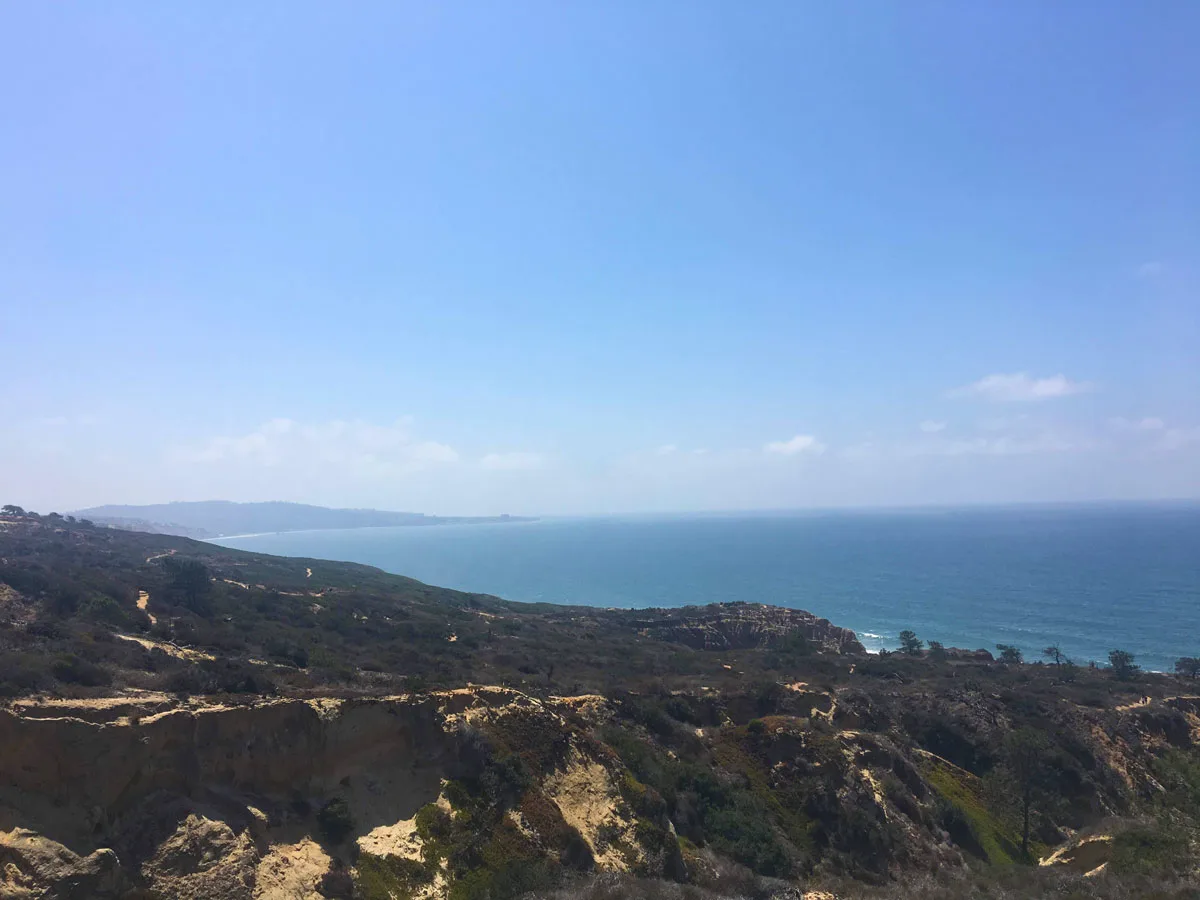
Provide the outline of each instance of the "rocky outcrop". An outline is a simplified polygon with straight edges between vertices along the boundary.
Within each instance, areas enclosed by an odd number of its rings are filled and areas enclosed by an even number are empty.
[[[952,647],[944,649],[948,659],[978,662],[994,662],[994,655],[989,651],[985,649],[974,649]],[[925,655],[929,655],[929,651],[925,651]]]
[[[549,844],[536,822],[552,820],[566,841],[576,820],[591,822],[589,803],[612,807],[600,825],[633,835],[635,822],[619,821],[617,779],[600,764],[613,765],[582,738],[573,739],[559,709],[579,715],[571,700],[543,702],[509,689],[474,687],[432,694],[363,699],[289,699],[233,705],[180,704],[163,711],[161,698],[25,703],[0,712],[0,828],[11,822],[23,826],[0,834],[0,897],[281,898],[332,896],[350,889],[357,852],[395,854],[421,860],[421,839],[415,832],[418,811],[445,802],[443,791],[447,779],[478,780],[496,751],[486,734],[514,719],[513,733],[562,734],[570,751],[562,772],[525,767],[531,786],[554,807],[523,822],[532,852]],[[583,794],[577,774],[603,772]],[[337,822],[324,814],[334,800],[341,804]]]
[[[828,653],[864,653],[865,649],[853,631],[835,625],[806,611],[758,604],[728,603],[708,606],[656,611],[658,615],[632,623],[643,633],[656,639],[683,644],[694,649],[723,650],[779,647],[795,636],[801,637],[815,648]]]
[[[99,849],[83,857],[57,842],[24,828],[16,828],[9,832],[0,831],[0,897],[12,900],[50,896],[64,900],[87,900],[91,898],[108,898],[118,896],[124,881],[117,856],[111,849]]]

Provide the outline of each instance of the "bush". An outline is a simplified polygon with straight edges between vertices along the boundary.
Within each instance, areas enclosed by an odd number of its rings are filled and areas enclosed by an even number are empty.
[[[99,595],[88,598],[80,604],[78,613],[95,621],[118,627],[127,627],[129,623],[129,617],[124,609],[111,597],[103,595]]]
[[[1140,672],[1140,666],[1136,664],[1134,655],[1125,650],[1111,650],[1108,655],[1110,664],[1113,674],[1118,680],[1125,681],[1132,680]]]
[[[331,800],[323,806],[317,814],[317,823],[323,837],[331,844],[339,844],[353,832],[355,825],[347,802],[339,797]]]
[[[1182,828],[1165,825],[1134,828],[1120,833],[1114,837],[1110,869],[1116,875],[1131,875],[1160,876],[1168,873],[1182,875],[1190,871],[1196,862],[1188,835]]]
[[[51,666],[51,671],[58,680],[67,683],[90,687],[106,686],[112,683],[111,675],[105,669],[100,666],[71,654],[65,654],[54,661]]]
[[[906,629],[900,632],[899,637],[902,651],[909,655],[919,655],[923,647],[923,641],[917,638],[916,634],[911,630]]]
[[[1194,657],[1181,657],[1176,662],[1174,667],[1177,674],[1185,677],[1196,678],[1200,677],[1200,658]]]
[[[44,689],[50,681],[47,670],[45,657],[37,654],[19,654],[6,652],[0,654],[0,697],[14,697]]]
[[[1000,652],[999,658],[1002,662],[1010,664],[1018,664],[1023,662],[1023,653],[1018,647],[1011,645],[997,643],[996,647]]]
[[[356,895],[366,900],[391,900],[395,897],[408,897],[432,881],[433,873],[428,867],[416,860],[399,857],[394,855],[380,856],[364,852],[360,854],[356,864],[356,877],[355,881]]]

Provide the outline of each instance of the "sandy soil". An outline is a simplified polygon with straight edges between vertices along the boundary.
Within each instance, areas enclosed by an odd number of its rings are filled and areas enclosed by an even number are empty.
[[[601,853],[598,846],[601,828],[614,826],[627,843],[636,846],[636,841],[629,840],[633,822],[620,816],[618,810],[619,792],[608,771],[595,761],[573,752],[566,770],[546,782],[546,792],[559,808],[565,821],[578,830],[591,847],[597,863],[608,870],[627,871],[629,867],[624,857],[609,843]]]
[[[139,590],[137,604],[137,608],[143,611],[145,611],[152,625],[157,624],[157,619],[155,615],[148,612],[147,608],[149,599],[149,595],[148,592]]]
[[[161,649],[169,655],[182,659],[193,661],[208,660],[213,660],[215,656],[200,651],[178,647],[171,643],[134,636],[114,633],[117,638],[138,643],[147,649]]]

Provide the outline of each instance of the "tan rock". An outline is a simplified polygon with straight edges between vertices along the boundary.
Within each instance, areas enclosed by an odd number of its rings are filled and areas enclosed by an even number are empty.
[[[53,897],[65,900],[85,900],[91,898],[117,897],[122,886],[122,874],[116,854],[110,849],[99,849],[85,856],[80,856],[62,844],[23,828],[17,828],[8,832],[0,832],[0,896],[7,899]]]

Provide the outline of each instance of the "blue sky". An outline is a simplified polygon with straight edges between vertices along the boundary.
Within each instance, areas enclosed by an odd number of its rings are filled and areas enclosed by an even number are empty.
[[[9,4],[0,15],[0,365],[0,499],[42,509],[179,499],[280,499],[449,513],[559,513],[1200,496],[1200,14],[1196,3],[601,3],[287,4]]]

